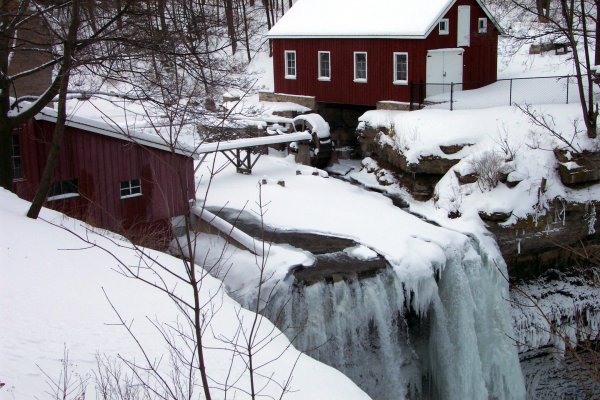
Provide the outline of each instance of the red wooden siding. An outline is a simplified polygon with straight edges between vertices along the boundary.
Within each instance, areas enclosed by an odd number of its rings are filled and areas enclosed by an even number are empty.
[[[78,179],[80,197],[46,202],[45,206],[59,210],[103,228],[120,231],[159,224],[165,226],[172,217],[189,213],[189,199],[194,199],[193,159],[184,156],[89,132],[67,126],[55,177],[55,182],[73,179]],[[19,133],[23,174],[25,179],[15,181],[15,190],[21,198],[32,200],[44,167],[55,123],[32,120],[23,126]],[[141,178],[142,196],[120,199],[120,182]]]
[[[469,47],[465,47],[464,58],[463,81],[468,83],[464,89],[480,87],[495,81],[497,77],[497,54],[498,32],[492,23],[488,20],[488,33],[478,33],[478,19],[487,16],[474,0],[458,0],[444,17],[449,19],[450,31],[448,35],[439,35],[437,26],[426,39],[273,39],[273,61],[276,93],[315,96],[318,102],[374,106],[377,101],[388,100],[409,102],[410,98],[410,89],[408,85],[393,85],[393,52],[405,52],[409,53],[408,82],[426,82],[426,57],[428,49],[457,48],[457,33],[458,5],[471,5],[471,38]],[[363,51],[368,53],[368,83],[354,83],[354,51]],[[318,81],[318,51],[331,51],[331,81]],[[295,50],[297,59],[297,79],[284,79],[284,50]]]

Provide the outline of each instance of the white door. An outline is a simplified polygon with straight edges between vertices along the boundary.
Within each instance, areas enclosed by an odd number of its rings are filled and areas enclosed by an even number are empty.
[[[440,49],[438,50],[431,50],[427,52],[426,73],[426,98],[438,94],[450,92],[450,83],[462,83],[463,73],[463,49]],[[462,90],[462,85],[454,85],[454,90]]]
[[[458,12],[457,35],[457,47],[465,46],[466,47],[470,46],[470,6],[458,6]]]

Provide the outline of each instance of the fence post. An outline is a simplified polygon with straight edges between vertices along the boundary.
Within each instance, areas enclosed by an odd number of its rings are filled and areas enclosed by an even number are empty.
[[[570,80],[570,76],[567,76],[567,80],[566,95],[566,104],[569,104],[569,88]]]
[[[452,81],[450,85],[451,86],[450,99],[450,111],[453,111],[453,90],[454,84]]]
[[[509,96],[509,106],[512,106],[512,93],[513,79],[510,79],[510,83]]]

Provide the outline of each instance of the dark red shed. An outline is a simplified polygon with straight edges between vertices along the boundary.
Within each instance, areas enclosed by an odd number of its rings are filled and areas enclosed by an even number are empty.
[[[172,219],[189,213],[190,202],[195,199],[194,182],[193,151],[181,145],[170,146],[157,136],[137,133],[126,133],[108,124],[84,118],[69,116],[54,182],[45,205],[86,221],[93,225],[136,237],[158,233],[159,239],[171,226]],[[13,139],[15,177],[14,187],[17,194],[24,199],[32,200],[46,161],[56,120],[56,111],[44,108],[35,118],[16,130]]]
[[[379,101],[409,102],[417,89],[429,97],[449,90],[449,83],[464,84],[465,89],[480,87],[495,81],[497,77],[497,47],[500,28],[480,0],[299,0],[271,30],[268,35],[273,44],[274,90],[278,93],[316,97],[316,102],[373,106]],[[415,83],[427,83],[420,90]],[[461,84],[454,87],[461,90]]]

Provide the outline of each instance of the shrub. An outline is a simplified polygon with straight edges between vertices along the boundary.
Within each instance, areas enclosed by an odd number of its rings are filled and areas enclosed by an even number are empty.
[[[477,174],[478,178],[477,182],[479,187],[483,191],[489,191],[497,186],[501,178],[504,174],[505,164],[504,158],[501,155],[494,151],[489,150],[481,153],[474,156],[470,162],[473,171]]]

